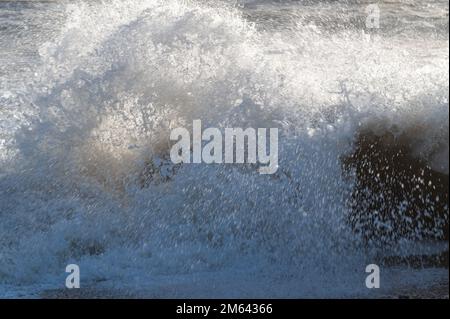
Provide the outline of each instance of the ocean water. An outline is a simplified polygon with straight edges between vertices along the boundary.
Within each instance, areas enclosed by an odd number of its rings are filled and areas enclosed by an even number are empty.
[[[448,129],[449,49],[447,1],[380,1],[380,29],[365,28],[367,1],[229,1],[137,0],[78,1],[0,1],[0,297],[57,297],[65,287],[66,265],[75,263],[81,268],[81,294],[90,297],[256,297],[277,298],[342,297],[431,296],[437,287],[448,287]],[[173,165],[168,158],[170,129],[181,126],[189,127],[194,119],[201,119],[205,127],[279,127],[279,169],[275,175],[260,175],[253,165]],[[381,265],[381,289],[366,289],[366,264]]]

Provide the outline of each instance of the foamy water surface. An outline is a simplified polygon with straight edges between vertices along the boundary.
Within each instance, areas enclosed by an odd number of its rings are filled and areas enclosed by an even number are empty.
[[[448,284],[448,269],[434,267],[415,269],[402,265],[382,268],[382,288],[376,292],[365,288],[365,266],[390,255],[435,254],[449,248],[438,226],[425,237],[420,225],[394,242],[370,243],[347,222],[352,208],[347,204],[357,182],[350,172],[343,172],[342,158],[353,152],[357,135],[361,131],[407,138],[413,159],[424,162],[431,170],[448,176],[448,66],[448,1],[409,1],[381,3],[381,28],[375,31],[364,29],[366,1],[302,2],[241,1],[238,6],[222,1],[144,0],[78,1],[58,2],[0,2],[0,297],[36,297],[49,290],[64,288],[66,264],[75,263],[81,267],[82,286],[141,297],[379,297],[403,289],[421,289]],[[250,165],[172,165],[168,157],[170,129],[188,125],[200,118],[206,127],[278,127],[280,131],[279,171],[274,175],[261,175]],[[448,225],[448,206],[439,208],[437,225]],[[433,204],[417,215],[434,213]]]

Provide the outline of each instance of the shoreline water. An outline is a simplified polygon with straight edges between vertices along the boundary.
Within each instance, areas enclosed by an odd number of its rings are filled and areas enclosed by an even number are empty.
[[[0,1],[0,145],[0,295],[43,298],[150,297],[334,297],[349,298],[448,297],[448,243],[426,241],[448,238],[448,148],[448,3],[429,1],[425,3],[382,2],[382,28],[377,31],[364,30],[364,3],[307,2],[265,3],[234,8],[211,2],[166,0],[91,2],[9,4]],[[273,177],[261,176],[249,165],[184,165],[169,175],[159,163],[165,158],[170,130],[199,118],[211,127],[278,127],[280,131],[280,169]],[[64,282],[64,269],[68,263],[79,263],[86,289],[72,292],[53,288]],[[385,290],[370,294],[363,285],[366,265],[375,261],[382,266]],[[435,254],[443,250],[447,253],[433,261]]]

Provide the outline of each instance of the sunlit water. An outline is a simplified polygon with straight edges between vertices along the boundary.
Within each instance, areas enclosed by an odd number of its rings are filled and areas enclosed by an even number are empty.
[[[413,159],[424,163],[434,172],[448,176],[448,3],[444,1],[381,3],[381,23],[379,31],[365,29],[365,1],[327,2],[242,1],[235,7],[224,1],[188,1],[174,0],[31,2],[0,1],[0,296],[41,296],[46,291],[64,288],[66,264],[75,263],[81,267],[82,286],[115,296],[156,297],[371,297],[384,296],[448,285],[448,270],[432,265],[421,270],[404,265],[382,266],[382,287],[376,291],[365,288],[366,264],[379,263],[387,256],[430,255],[448,249],[443,237],[442,225],[448,225],[448,206],[437,205],[436,197],[418,216],[434,213],[432,230],[417,225],[405,235],[385,225],[381,226],[399,236],[369,239],[349,222],[353,207],[348,204],[358,182],[352,172],[344,172],[343,159],[353,153],[356,137],[362,131],[381,136],[386,133],[408,139]],[[189,125],[195,119],[201,119],[206,127],[279,127],[280,131],[280,168],[275,176],[260,175],[255,167],[244,165],[172,165],[168,158],[170,129]]]

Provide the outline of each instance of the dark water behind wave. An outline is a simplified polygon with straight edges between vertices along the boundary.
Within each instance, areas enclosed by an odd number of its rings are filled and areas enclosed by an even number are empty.
[[[440,253],[447,245],[436,241],[448,235],[448,137],[448,2],[381,2],[381,29],[376,31],[364,29],[364,2],[247,2],[244,7],[234,8],[217,1],[148,1],[72,2],[0,2],[0,104],[0,159],[0,287],[3,295],[30,294],[62,285],[65,265],[73,261],[81,266],[85,283],[95,289],[115,289],[141,296],[225,296],[252,297],[371,296],[363,285],[365,264],[390,257]],[[279,127],[282,133],[280,139],[280,168],[276,176],[263,177],[247,166],[226,167],[202,165],[186,166],[174,171],[167,159],[169,129],[199,119],[211,126]],[[446,269],[413,270],[403,264],[388,269],[383,295],[409,286],[427,287],[449,281]],[[250,283],[244,288],[240,283],[244,277]]]

